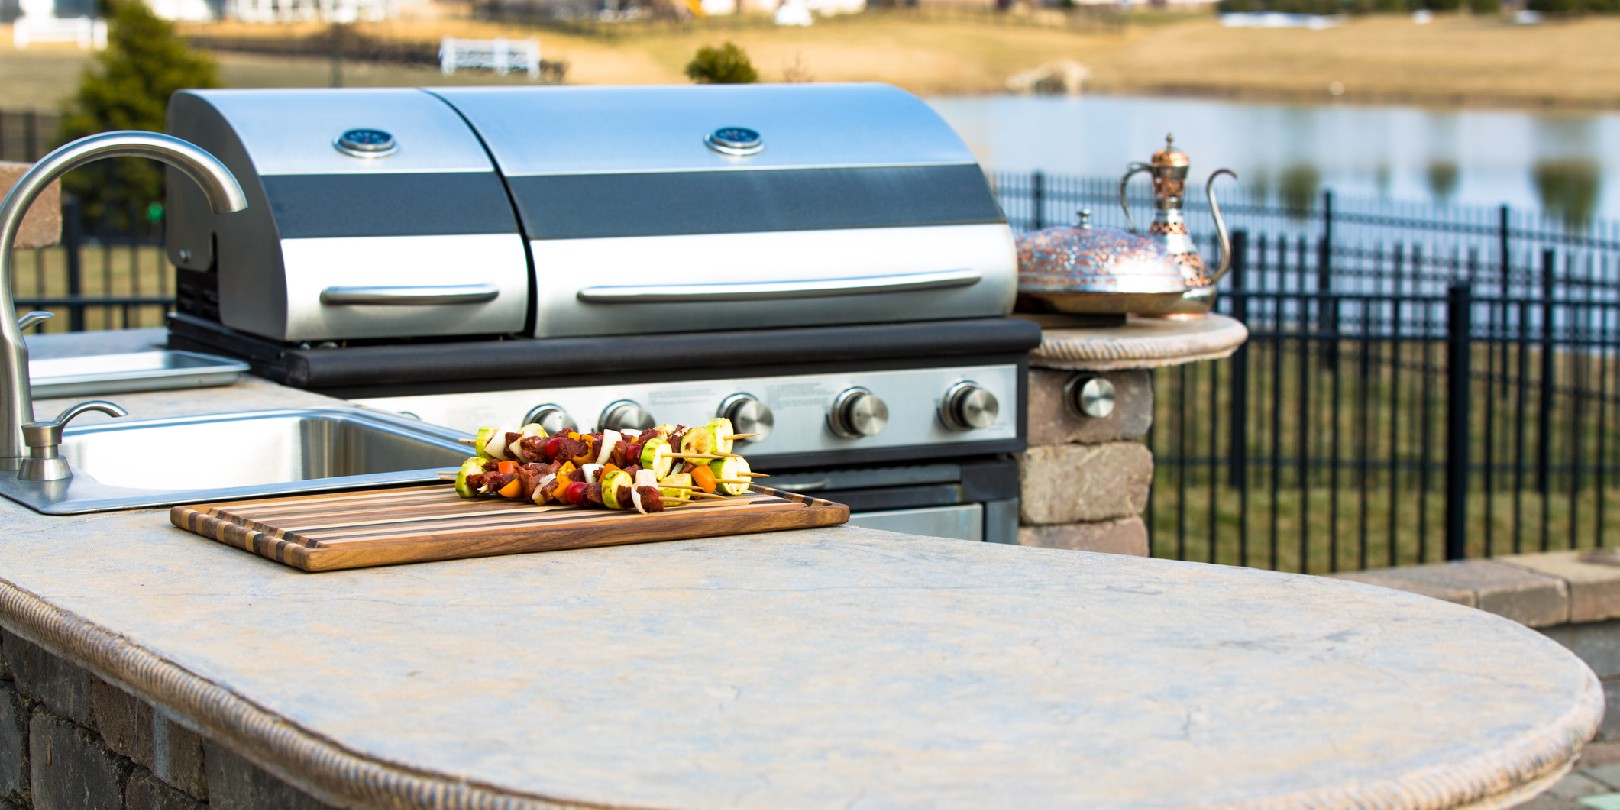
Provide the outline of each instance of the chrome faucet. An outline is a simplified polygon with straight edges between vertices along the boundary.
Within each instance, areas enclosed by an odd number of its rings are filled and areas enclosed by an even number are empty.
[[[19,178],[0,206],[0,351],[0,470],[17,470],[25,457],[22,424],[34,422],[28,355],[12,295],[14,279],[12,252],[25,214],[30,205],[51,182],[72,169],[103,158],[124,157],[148,157],[179,169],[200,186],[216,214],[242,210],[247,204],[245,194],[231,172],[218,159],[187,141],[157,133],[138,131],[116,131],[89,136],[64,145],[44,157]]]

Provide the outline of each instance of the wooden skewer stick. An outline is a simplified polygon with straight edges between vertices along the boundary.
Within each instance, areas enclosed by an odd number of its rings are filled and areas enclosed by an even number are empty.
[[[736,484],[751,485],[752,481],[744,480],[716,479],[716,483],[723,484]]]
[[[670,490],[686,492],[697,497],[708,497],[715,498],[724,496],[704,491],[699,487],[691,485],[671,484],[658,484],[658,488],[662,490]]]
[[[747,478],[763,478],[770,477],[770,474],[750,472],[739,473],[740,476]]]
[[[677,453],[669,453],[670,458],[685,459],[700,459],[711,460],[724,457],[724,456],[713,454],[699,454]]]
[[[759,437],[760,434],[754,433],[747,433],[743,434],[733,434],[730,438],[733,440],[750,440]]]
[[[658,488],[662,490],[670,490],[684,492],[695,497],[702,497],[719,498],[724,496],[704,491],[700,488],[694,486],[661,484]]]
[[[471,445],[478,443],[476,439],[466,438],[461,438],[457,440],[459,443]]]

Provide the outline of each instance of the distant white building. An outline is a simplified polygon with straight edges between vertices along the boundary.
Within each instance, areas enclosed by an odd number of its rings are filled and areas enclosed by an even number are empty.
[[[87,16],[69,17],[57,17],[56,0],[22,0],[18,5],[19,14],[13,22],[14,48],[25,49],[36,42],[73,42],[83,49],[100,49],[107,46],[107,26],[105,20]]]
[[[220,16],[241,21],[267,23],[317,21],[342,23],[389,19],[397,16],[403,0],[225,0]],[[148,2],[160,2],[164,0],[148,0]],[[177,3],[187,0],[172,0]]]
[[[196,22],[207,22],[216,19],[215,11],[206,0],[145,0],[156,16],[173,21]]]
[[[783,5],[801,6],[818,15],[828,15],[863,11],[866,6],[866,0],[701,0],[702,11],[708,15],[721,15],[737,13],[777,13]]]

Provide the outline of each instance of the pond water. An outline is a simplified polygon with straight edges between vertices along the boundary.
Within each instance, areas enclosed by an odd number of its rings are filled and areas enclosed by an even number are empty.
[[[1043,171],[1053,174],[1108,177],[1121,175],[1129,161],[1147,161],[1170,131],[1191,159],[1192,175],[1200,185],[1218,167],[1235,169],[1246,189],[1276,197],[1331,188],[1336,194],[1443,205],[1494,206],[1505,203],[1521,211],[1538,211],[1572,226],[1620,219],[1620,113],[1545,113],[1499,110],[1433,110],[1411,107],[1307,106],[1212,100],[1093,96],[1075,98],[994,96],[930,98],[929,103],[957,130],[988,171]]]

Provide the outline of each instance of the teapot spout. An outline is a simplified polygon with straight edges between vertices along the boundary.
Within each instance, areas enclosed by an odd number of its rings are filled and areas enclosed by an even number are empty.
[[[1230,269],[1232,262],[1232,252],[1230,238],[1214,192],[1214,181],[1221,175],[1228,175],[1237,180],[1238,176],[1232,170],[1223,168],[1212,173],[1206,184],[1206,194],[1216,228],[1216,232],[1221,252],[1220,262],[1209,280],[1212,288]]]

